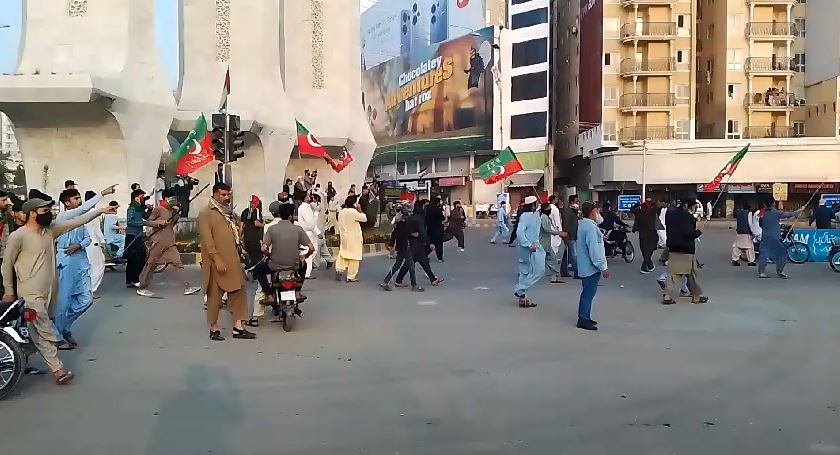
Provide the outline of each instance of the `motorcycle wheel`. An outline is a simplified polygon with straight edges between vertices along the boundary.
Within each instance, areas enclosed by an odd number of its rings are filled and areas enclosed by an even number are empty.
[[[24,353],[21,348],[13,338],[4,332],[0,331],[0,401],[8,396],[14,389],[20,380],[23,374],[25,359]]]
[[[835,251],[828,259],[830,267],[831,267],[835,272],[840,273],[840,251]]]
[[[297,317],[293,314],[284,314],[282,322],[282,327],[285,332],[291,332],[295,325]]]
[[[635,257],[635,249],[632,243],[633,242],[628,241],[625,246],[624,252],[623,253],[623,257],[626,263],[630,263],[634,261]]]
[[[810,252],[808,247],[806,243],[800,242],[795,241],[790,244],[787,248],[788,259],[793,263],[797,264],[801,264],[807,262],[810,256]]]
[[[160,273],[167,269],[167,268],[169,264],[168,263],[166,264],[161,264],[157,265],[153,271],[154,274]]]

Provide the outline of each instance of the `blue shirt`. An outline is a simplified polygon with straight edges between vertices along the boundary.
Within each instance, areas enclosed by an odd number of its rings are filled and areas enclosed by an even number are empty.
[[[518,220],[519,221],[517,229],[517,240],[521,248],[529,248],[533,245],[537,245],[540,248],[539,236],[541,227],[541,220],[539,215],[535,212],[523,212]]]
[[[784,212],[773,208],[765,211],[760,222],[762,229],[762,242],[778,242],[781,238],[781,230],[780,223],[781,219],[791,218],[800,215],[801,210],[790,212]]]
[[[87,264],[87,255],[84,249],[91,244],[91,240],[84,226],[80,226],[59,236],[57,240],[57,265],[60,267],[66,267],[71,263],[71,259],[75,261],[77,260]],[[91,210],[102,200],[102,196],[98,194],[96,196],[85,202],[79,208],[62,211],[56,218],[59,221],[66,221],[88,213]],[[81,250],[73,255],[68,255],[64,253],[64,249],[74,244],[81,245]]]
[[[505,207],[500,206],[497,212],[497,224],[500,225],[506,225],[508,222],[508,216],[507,211]]]
[[[575,243],[575,249],[577,257],[577,270],[580,277],[588,277],[608,269],[605,253],[603,234],[594,221],[588,218],[583,218],[578,224],[577,239]]]

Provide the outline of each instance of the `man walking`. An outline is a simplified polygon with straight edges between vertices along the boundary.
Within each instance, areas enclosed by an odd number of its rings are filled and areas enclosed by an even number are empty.
[[[313,246],[313,253],[315,252],[314,245],[318,243],[318,237],[321,233],[317,225],[317,220],[316,215],[317,203],[312,201],[313,195],[307,193],[303,202],[298,209],[296,224],[302,228],[308,237],[310,242]],[[314,258],[314,254],[310,254],[306,260],[307,269],[305,278],[309,279],[312,273]]]
[[[391,253],[396,252],[396,258],[394,264],[379,285],[384,291],[392,291],[390,284],[392,278],[401,268],[406,262],[413,260],[409,246],[409,237],[407,221],[408,215],[408,211],[406,207],[402,207],[395,217],[392,232],[388,244],[388,248]],[[408,269],[411,285],[413,291],[423,291],[422,287],[418,288],[415,269],[410,265]]]
[[[642,253],[643,261],[641,267],[641,273],[646,274],[651,272],[656,268],[652,260],[652,256],[657,246],[659,237],[657,233],[657,210],[651,198],[647,198],[644,202],[633,207],[631,210],[634,214],[635,219],[633,227],[633,231],[638,233],[640,248]]]
[[[581,278],[582,289],[579,301],[577,328],[593,331],[598,330],[596,321],[591,319],[591,308],[597,292],[598,283],[602,277],[608,279],[610,275],[606,258],[603,235],[598,226],[603,222],[603,218],[600,214],[598,208],[591,202],[584,202],[581,213],[582,217],[578,224],[576,248],[577,271]]]
[[[237,222],[230,207],[231,195],[231,188],[223,183],[216,183],[213,188],[213,193],[208,205],[200,213],[198,219],[199,235],[202,254],[202,266],[205,290],[207,294],[207,318],[210,328],[210,339],[214,341],[224,341],[218,322],[219,311],[221,307],[223,294],[228,293],[228,307],[233,317],[233,338],[242,339],[253,339],[257,336],[243,328],[243,321],[247,319],[246,285],[244,273],[241,267],[241,261],[244,254],[244,248],[240,242]]]
[[[566,283],[561,278],[560,265],[551,241],[556,237],[561,239],[567,234],[559,229],[552,217],[552,207],[556,208],[553,203],[548,202],[541,205],[541,217],[540,243],[545,252],[545,268],[552,273],[551,282],[553,284]]]
[[[122,258],[125,246],[125,226],[119,222],[118,216],[114,214],[103,215],[103,225],[106,245],[109,255],[112,260],[116,258]],[[108,205],[111,207],[119,208],[119,202],[111,200]]]
[[[732,248],[732,266],[740,266],[740,262],[742,254],[746,255],[749,266],[755,266],[756,262],[752,229],[750,224],[751,212],[749,203],[744,203],[741,208],[735,210],[736,222],[736,236]]]
[[[491,239],[490,243],[494,245],[498,241],[503,241],[508,238],[509,234],[508,223],[509,225],[509,214],[508,214],[506,201],[502,200],[498,203],[496,218],[496,230],[495,234]]]
[[[154,229],[149,236],[150,246],[147,260],[141,274],[137,294],[146,297],[154,297],[155,294],[148,289],[156,268],[161,265],[170,265],[175,268],[184,287],[183,295],[191,295],[197,293],[202,288],[190,286],[185,274],[183,264],[180,257],[180,253],[175,245],[176,241],[175,228],[178,222],[180,214],[180,207],[176,199],[172,198],[166,200],[161,200],[153,210],[147,222]]]
[[[125,234],[125,244],[124,257],[127,261],[125,275],[126,287],[138,287],[140,282],[140,275],[145,264],[147,253],[144,240],[144,226],[152,226],[144,219],[148,218],[145,203],[145,191],[139,188],[132,191],[131,196],[131,202],[127,210],[127,214]]]
[[[438,286],[444,282],[444,279],[437,277],[431,269],[429,255],[435,248],[428,236],[425,223],[425,211],[429,203],[423,200],[419,200],[415,202],[413,213],[408,219],[406,225],[408,237],[410,260],[405,260],[396,278],[395,283],[395,287],[406,287],[403,283],[405,275],[415,269],[415,264],[419,263],[424,271],[432,286]],[[422,292],[422,288],[418,286],[411,289],[415,291]]]
[[[562,210],[562,224],[568,235],[564,240],[566,250],[561,262],[561,270],[563,278],[572,276],[568,272],[570,264],[576,280],[579,276],[576,264],[576,252],[575,243],[577,238],[577,234],[579,217],[578,213],[579,205],[579,199],[577,195],[572,195],[568,197],[569,205]]]
[[[317,229],[321,233],[317,236],[316,251],[314,258],[313,265],[316,270],[324,264],[326,265],[326,269],[330,269],[334,265],[335,261],[327,244],[326,238],[327,214],[328,208],[324,202],[325,198],[317,194],[312,194],[312,202],[316,204],[314,206]]]
[[[696,241],[703,233],[696,228],[696,219],[690,210],[697,204],[693,199],[680,202],[677,208],[666,213],[667,243],[669,252],[668,265],[668,279],[662,301],[662,305],[671,305],[675,303],[674,297],[679,295],[680,289],[683,279],[687,280],[688,289],[692,298],[692,303],[701,304],[708,302],[708,297],[704,295],[697,279]]]
[[[101,226],[101,220],[95,219],[84,225],[91,242],[85,249],[90,266],[91,287],[93,299],[99,299],[100,295],[98,291],[104,277],[105,267],[105,258],[104,249],[106,246],[104,235]],[[86,191],[85,196],[86,201],[93,199],[97,194],[93,191]]]
[[[339,254],[335,265],[336,271],[336,280],[341,281],[343,277],[347,282],[353,283],[358,282],[359,268],[363,253],[363,236],[361,226],[367,219],[360,206],[355,195],[350,195],[345,200],[344,205],[338,215],[337,229],[340,239]]]
[[[549,196],[550,212],[549,217],[557,230],[563,232],[563,227],[561,211],[562,200],[555,195]],[[559,263],[554,265],[559,265],[565,252],[563,237],[559,235],[552,235],[550,244],[553,256],[557,261]]]
[[[262,259],[261,244],[265,225],[262,212],[262,203],[257,195],[252,195],[249,205],[241,214],[240,219],[240,228],[242,232],[244,247],[248,256],[249,262],[248,266],[252,267]]]
[[[539,216],[536,212],[538,201],[537,196],[527,196],[522,207],[523,211],[518,219],[518,225],[516,238],[517,244],[518,278],[514,294],[517,298],[520,308],[530,308],[538,305],[527,299],[527,291],[543,277],[545,272],[545,251],[540,243],[540,230],[541,222]]]
[[[85,250],[92,242],[85,227],[81,226],[61,235],[56,241],[57,251],[56,255],[58,278],[57,306],[54,315],[54,320],[57,336],[65,340],[57,346],[61,350],[73,349],[77,344],[71,333],[72,324],[93,304],[91,285],[90,264]],[[94,209],[103,197],[114,193],[115,184],[106,188],[83,204],[78,189],[67,189],[61,192],[59,199],[65,209],[57,216],[57,221],[62,222],[84,215]]]
[[[55,278],[55,239],[66,232],[84,225],[103,213],[116,213],[116,208],[110,207],[104,210],[93,210],[84,215],[53,223],[51,208],[54,202],[36,198],[31,198],[23,204],[22,209],[28,218],[25,225],[11,233],[7,242],[2,267],[5,291],[3,301],[7,303],[13,302],[19,297],[24,299],[26,308],[35,310],[36,318],[31,324],[34,334],[34,343],[54,376],[57,384],[62,385],[69,383],[74,377],[73,373],[65,368],[57,354],[56,344],[61,340],[55,332],[55,327],[49,318],[50,310],[50,292],[53,287]]]
[[[465,211],[460,201],[455,201],[453,207],[450,212],[448,229],[457,241],[459,250],[462,253],[465,249],[465,241],[464,230],[466,226],[466,216]]]
[[[775,201],[771,198],[765,204],[765,211],[760,221],[762,229],[762,239],[760,245],[760,250],[758,260],[758,266],[759,278],[770,278],[765,272],[768,259],[772,259],[775,264],[777,276],[782,279],[786,279],[789,277],[784,272],[787,259],[787,250],[782,242],[781,235],[781,220],[796,217],[802,212],[802,209],[790,212],[780,211],[775,207]]]
[[[442,203],[440,197],[434,197],[429,205],[426,209],[426,228],[430,242],[435,247],[433,250],[436,255],[439,262],[444,262],[443,253],[444,255],[443,247],[444,243],[443,241],[445,228],[444,227],[444,222],[446,219],[443,212]]]

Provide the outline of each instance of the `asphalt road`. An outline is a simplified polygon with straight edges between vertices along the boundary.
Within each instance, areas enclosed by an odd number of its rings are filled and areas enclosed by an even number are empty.
[[[47,377],[25,378],[15,395],[0,404],[0,446],[4,455],[56,453],[74,454],[440,454],[827,454],[840,453],[840,276],[821,263],[789,267],[792,280],[757,280],[754,269],[727,264],[732,232],[720,228],[704,235],[699,253],[706,264],[699,279],[712,301],[706,305],[693,305],[683,298],[678,305],[663,308],[653,275],[640,275],[638,265],[611,260],[614,276],[600,287],[593,314],[602,329],[595,334],[574,328],[579,282],[551,286],[544,281],[530,295],[540,306],[531,310],[517,308],[512,293],[515,269],[513,249],[485,244],[490,230],[468,230],[468,252],[447,251],[447,263],[432,265],[447,280],[444,286],[419,295],[402,290],[386,294],[375,287],[387,267],[387,256],[364,260],[360,284],[339,284],[325,275],[309,284],[306,317],[292,333],[284,333],[277,324],[263,323],[256,341],[209,342],[200,296],[182,297],[169,272],[157,277],[163,299],[143,299],[122,288],[122,275],[107,274],[104,295],[73,329],[82,347],[62,356],[78,375],[71,387],[57,387]]]

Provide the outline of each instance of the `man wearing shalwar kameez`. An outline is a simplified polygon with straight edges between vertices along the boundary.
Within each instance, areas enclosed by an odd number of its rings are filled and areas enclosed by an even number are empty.
[[[80,226],[59,236],[56,243],[57,249],[58,290],[57,295],[58,299],[54,320],[57,338],[63,340],[57,347],[62,350],[71,349],[77,344],[72,336],[71,326],[93,303],[91,284],[90,263],[85,250],[92,242],[84,226]],[[65,208],[57,217],[57,222],[65,221],[85,214],[94,209],[104,196],[114,193],[114,185],[107,188],[100,193],[83,203],[79,192],[75,189],[65,189],[58,198]]]
[[[540,237],[541,222],[539,214],[535,212],[538,202],[537,196],[527,196],[524,201],[524,209],[519,219],[515,240],[517,248],[518,272],[518,279],[515,289],[515,295],[521,308],[537,306],[526,298],[526,294],[528,289],[541,280],[545,272],[545,257],[546,253],[540,243]]]

